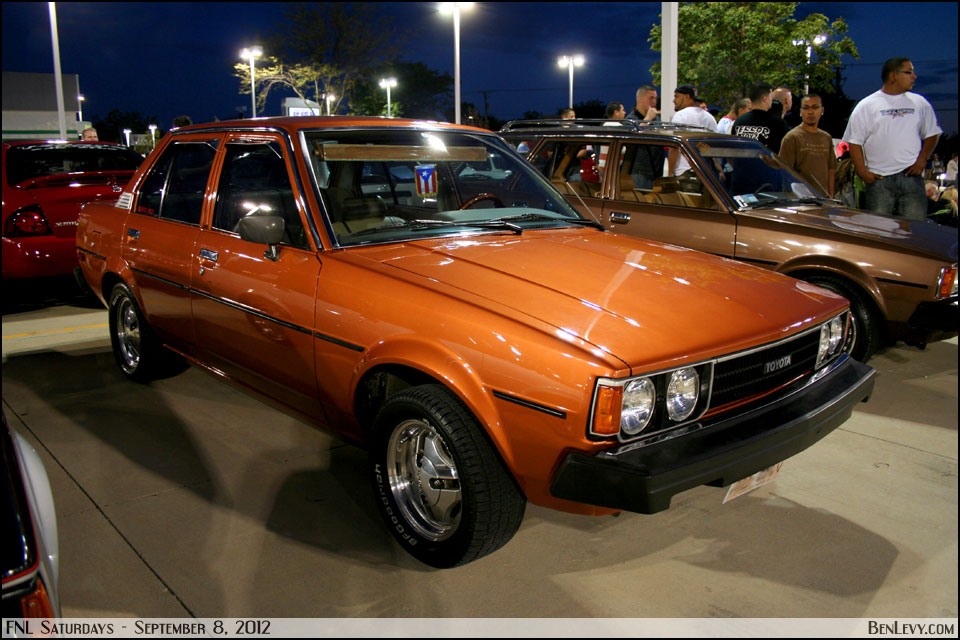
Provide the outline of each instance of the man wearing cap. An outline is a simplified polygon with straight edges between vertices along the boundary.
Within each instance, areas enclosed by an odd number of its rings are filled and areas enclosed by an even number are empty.
[[[682,84],[675,89],[674,96],[675,113],[672,122],[678,124],[683,124],[699,126],[709,131],[717,132],[717,125],[712,115],[700,107],[695,88],[689,84]],[[690,169],[689,162],[678,152],[670,152],[669,161],[670,175],[679,175]]]
[[[772,94],[773,89],[770,84],[761,82],[751,87],[749,94],[752,106],[751,111],[738,117],[731,128],[734,135],[758,140],[775,153],[779,153],[783,137],[789,132],[786,124],[781,118],[770,113],[770,109],[773,101]]]

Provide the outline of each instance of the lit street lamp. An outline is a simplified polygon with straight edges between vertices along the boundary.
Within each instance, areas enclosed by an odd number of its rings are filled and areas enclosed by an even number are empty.
[[[255,58],[262,55],[262,48],[259,46],[255,46],[250,48],[245,48],[241,51],[240,55],[242,59],[249,59],[250,64],[251,86],[252,113],[251,117],[256,118],[255,76]]]
[[[325,99],[327,107],[327,115],[330,116],[331,114],[331,104],[337,97],[333,94],[327,94]]]
[[[440,12],[444,14],[453,13],[454,38],[455,60],[455,124],[461,124],[461,94],[460,71],[460,9],[471,9],[475,3],[471,2],[443,2],[438,4]]]
[[[148,127],[151,133],[151,141],[152,143],[151,148],[155,148],[155,134],[158,127],[158,125],[154,124],[149,124]]]
[[[569,107],[573,108],[573,89],[574,67],[583,65],[585,61],[583,55],[578,54],[573,56],[563,56],[558,59],[558,66],[568,68],[569,72]]]
[[[126,146],[130,147],[130,136],[132,132],[131,128],[126,128],[122,130],[126,141]]]
[[[78,105],[78,121],[83,124],[82,109],[82,103],[86,98],[82,95],[77,95]]]
[[[812,59],[812,45],[803,39],[792,40],[794,45],[806,45],[806,54],[808,69]],[[823,35],[816,35],[813,40],[813,44],[822,45],[827,39],[827,37]],[[809,73],[805,73],[805,81],[804,95],[809,95]]]
[[[386,78],[379,81],[379,86],[386,89],[387,103],[387,118],[392,117],[391,112],[391,88],[397,86],[397,82],[396,78]]]

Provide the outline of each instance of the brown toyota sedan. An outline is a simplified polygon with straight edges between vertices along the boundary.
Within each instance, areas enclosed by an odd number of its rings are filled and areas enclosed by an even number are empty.
[[[699,128],[669,124],[641,125],[631,121],[581,121],[519,121],[509,123],[499,132],[548,178],[582,214],[596,219],[614,231],[680,245],[764,267],[838,292],[849,299],[857,321],[847,349],[857,358],[865,362],[883,342],[899,339],[922,348],[929,342],[958,335],[957,279],[958,231],[928,221],[916,222],[844,208],[838,201],[827,198],[757,141],[707,132]],[[678,154],[679,175],[664,177],[669,154]]]

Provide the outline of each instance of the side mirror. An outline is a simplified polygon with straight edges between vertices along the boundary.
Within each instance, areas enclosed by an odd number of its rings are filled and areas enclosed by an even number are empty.
[[[285,233],[285,221],[281,216],[273,215],[248,215],[240,220],[237,226],[237,230],[241,238],[245,241],[269,245],[264,255],[268,259],[275,261],[277,257],[277,245],[283,240]]]

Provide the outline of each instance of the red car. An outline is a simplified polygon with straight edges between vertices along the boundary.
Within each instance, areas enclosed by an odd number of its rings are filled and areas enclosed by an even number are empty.
[[[117,144],[103,142],[25,141],[5,141],[2,145],[2,168],[3,180],[2,203],[2,276],[3,280],[70,274],[77,265],[75,238],[78,213],[86,202],[116,200],[142,161],[142,157],[131,149]]]

